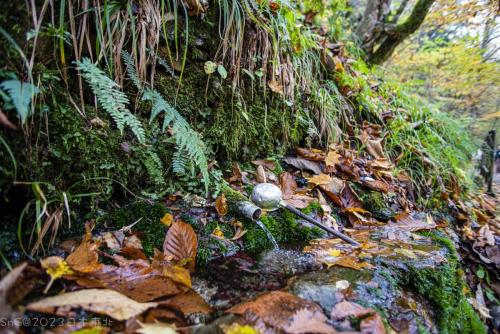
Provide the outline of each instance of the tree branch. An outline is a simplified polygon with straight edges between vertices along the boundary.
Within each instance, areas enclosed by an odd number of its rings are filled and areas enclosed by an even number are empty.
[[[390,34],[385,34],[385,38],[376,51],[369,55],[369,62],[375,64],[379,64],[388,59],[398,45],[407,37],[418,29],[423,22],[426,16],[435,0],[418,0],[409,17],[406,21],[397,26]]]

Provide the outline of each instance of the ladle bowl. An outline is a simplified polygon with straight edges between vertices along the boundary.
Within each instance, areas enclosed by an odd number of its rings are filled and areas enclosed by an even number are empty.
[[[334,229],[333,229],[322,224],[311,217],[305,214],[296,208],[288,204],[284,201],[281,189],[276,185],[268,183],[260,183],[254,187],[251,197],[252,202],[259,207],[268,211],[272,211],[283,207],[301,218],[318,227],[334,235],[347,242],[356,246],[360,245],[358,242]]]
[[[269,183],[260,183],[254,187],[251,197],[252,202],[262,209],[269,211],[273,211],[279,209],[280,205],[283,200],[282,193],[281,189],[277,186],[273,184]]]

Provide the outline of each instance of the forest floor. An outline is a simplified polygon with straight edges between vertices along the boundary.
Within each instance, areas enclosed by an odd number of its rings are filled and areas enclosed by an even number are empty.
[[[215,201],[197,196],[187,199],[173,194],[160,203],[167,211],[152,222],[145,218],[156,206],[146,203],[146,211],[136,216],[126,210],[126,224],[119,228],[109,220],[103,225],[88,223],[84,237],[61,242],[39,262],[26,262],[15,268],[0,284],[3,318],[17,320],[11,327],[33,332],[67,333],[77,331],[104,333],[111,331],[150,333],[194,332],[199,333],[377,333],[486,333],[485,322],[492,329],[498,325],[498,308],[495,304],[499,281],[487,271],[499,265],[496,207],[494,199],[480,195],[464,203],[457,197],[448,198],[452,213],[419,211],[407,193],[408,183],[404,174],[391,175],[393,164],[385,158],[366,160],[347,149],[314,150],[298,148],[296,157],[284,157],[282,161],[258,160],[243,168],[236,164],[226,179],[228,186]],[[322,224],[343,232],[361,245],[351,245],[326,233],[283,209],[269,212],[256,221],[244,217],[238,209],[238,202],[250,198],[251,189],[261,183],[269,183],[279,187],[286,202]],[[22,313],[9,305],[23,304]],[[500,189],[499,174],[495,178],[496,189]]]

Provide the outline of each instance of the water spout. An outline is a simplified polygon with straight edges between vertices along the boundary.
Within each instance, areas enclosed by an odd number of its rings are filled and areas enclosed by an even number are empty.
[[[262,229],[265,233],[267,237],[271,242],[273,245],[275,250],[279,250],[279,246],[272,234],[269,230],[263,223],[262,221],[258,220],[256,220],[256,222]]]

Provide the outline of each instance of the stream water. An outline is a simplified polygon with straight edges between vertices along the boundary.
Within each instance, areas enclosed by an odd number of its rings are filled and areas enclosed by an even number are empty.
[[[264,231],[267,237],[272,243],[275,250],[279,250],[279,246],[272,234],[266,226],[260,220],[256,220],[257,225]]]

